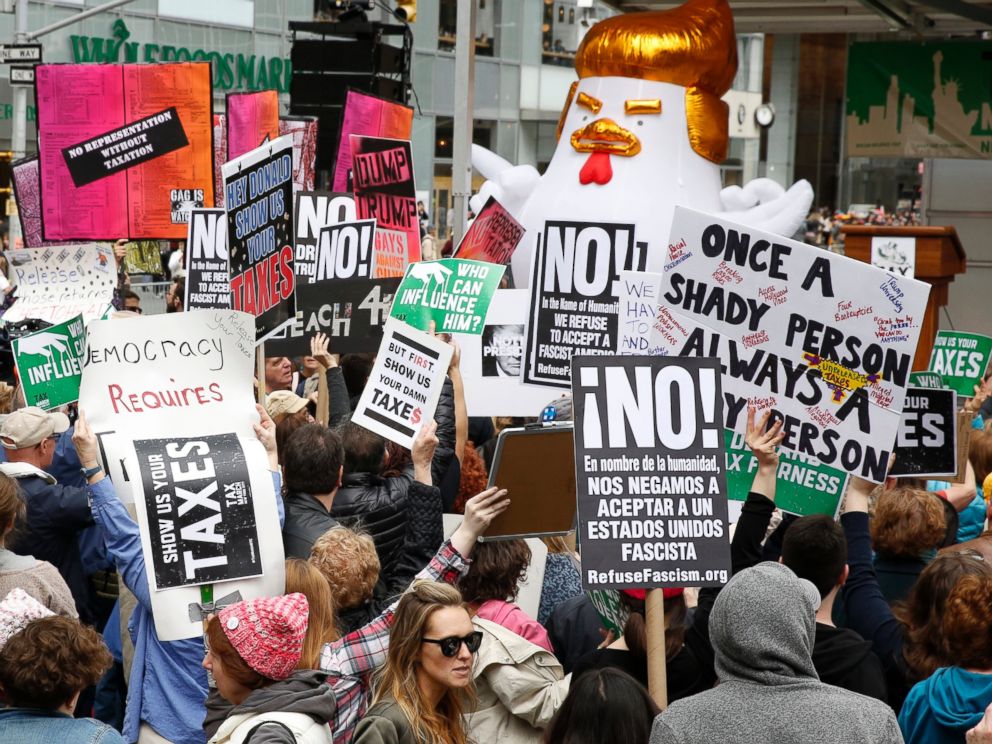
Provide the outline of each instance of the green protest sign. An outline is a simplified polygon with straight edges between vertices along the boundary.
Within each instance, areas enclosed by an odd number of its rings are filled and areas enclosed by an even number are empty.
[[[77,400],[79,396],[84,342],[83,320],[81,315],[70,320],[13,340],[13,351],[18,374],[28,406],[37,406],[49,410]]]
[[[814,514],[835,515],[844,492],[847,474],[843,471],[823,465],[813,458],[781,450],[777,478],[775,504],[783,511],[804,516]],[[725,445],[727,453],[727,480],[729,499],[737,501],[745,501],[758,466],[757,460],[745,444],[743,435],[725,429]]]
[[[939,389],[946,388],[943,379],[939,374],[932,372],[912,372],[909,376],[909,386],[930,389]]]
[[[953,331],[939,330],[935,339],[929,365],[929,371],[940,375],[944,382],[944,386],[953,389],[961,396],[970,397],[974,396],[974,387],[981,382],[988,366],[992,352],[992,338],[977,334]]]
[[[390,315],[420,330],[427,330],[431,321],[435,322],[437,332],[456,332],[481,335],[490,302],[504,274],[505,267],[486,262],[461,259],[442,259],[436,261],[416,262],[409,265],[395,297]]]

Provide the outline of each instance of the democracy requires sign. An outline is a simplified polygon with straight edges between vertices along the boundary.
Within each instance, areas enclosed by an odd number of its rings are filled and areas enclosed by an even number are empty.
[[[110,246],[101,244],[83,244],[28,250],[10,251],[6,253],[10,266],[11,281],[16,287],[15,303],[3,313],[4,321],[15,322],[34,317],[56,325],[81,314],[86,323],[105,314],[111,304],[117,281],[115,258]]]
[[[231,300],[226,212],[222,209],[192,209],[190,215],[188,239],[185,253],[186,269],[184,310],[219,308],[229,308]]]
[[[848,476],[845,472],[825,466],[813,458],[796,453],[781,452],[776,478],[775,505],[783,511],[801,516],[816,514],[835,516],[845,491]],[[758,467],[758,462],[744,441],[744,435],[725,430],[725,443],[727,454],[727,480],[730,499],[742,502],[746,500]]]
[[[718,359],[667,359],[659,357],[577,356],[571,360],[575,434],[576,480],[582,553],[583,589],[644,588],[723,585],[730,577],[730,547],[727,535],[727,491]]]
[[[526,344],[524,382],[557,387],[568,387],[570,379],[570,358],[576,354],[614,354],[617,345],[619,275],[622,270],[643,270],[646,262],[646,244],[634,242],[634,224],[566,222],[547,221],[539,238],[533,265],[531,304]]]
[[[134,444],[145,499],[138,511],[144,515],[153,570],[150,574],[153,590],[220,582],[261,575],[262,567],[249,473],[244,452],[236,434],[228,433],[217,435],[136,440]]]
[[[942,476],[954,476],[957,472],[957,396],[955,390],[916,388],[908,388],[895,447],[896,460],[888,475],[894,476],[933,477]]]
[[[230,261],[230,282],[233,308],[255,316],[257,341],[262,342],[295,317],[293,249],[292,137],[287,136],[276,139],[222,166],[226,208],[228,219],[228,238]]]
[[[393,318],[389,318],[386,323],[380,348],[374,365],[352,417],[352,421],[408,449],[412,447],[413,439],[425,421],[433,418],[452,353],[451,346],[430,335],[417,330]]]
[[[296,292],[297,315],[293,322],[266,341],[266,353],[270,356],[305,356],[310,354],[310,339],[319,331],[329,336],[329,348],[332,353],[365,353],[378,351],[381,342],[384,327],[400,278],[385,279],[362,279],[346,280],[330,279],[310,284],[298,284]]]
[[[391,316],[422,330],[428,330],[430,322],[435,322],[437,332],[453,332],[481,334],[490,302],[502,278],[506,267],[485,262],[459,259],[442,259],[434,261],[421,261],[408,266],[392,308]]]
[[[508,264],[514,251],[524,236],[525,230],[495,198],[490,196],[483,208],[469,227],[454,254],[457,259],[475,259],[502,265]]]
[[[78,400],[84,341],[83,319],[80,315],[68,321],[12,340],[13,353],[19,379],[27,405],[50,410]]]
[[[224,586],[224,592],[239,592],[244,599],[277,595],[284,590],[284,559],[274,486],[263,449],[253,431],[258,419],[253,388],[255,329],[252,316],[231,310],[213,309],[118,320],[96,320],[88,326],[79,402],[99,440],[102,464],[122,501],[135,504],[151,581],[156,554],[152,550],[152,528],[158,531],[158,555],[163,555],[171,538],[165,537],[167,529],[147,519],[144,504],[181,504],[180,488],[192,487],[203,500],[192,498],[173,512],[184,520],[173,521],[178,548],[197,535],[210,536],[212,523],[218,536],[229,527],[239,536],[245,521],[227,521],[227,499],[240,500],[242,490],[252,510],[260,572],[243,555],[229,564],[231,570],[257,574],[254,578],[239,578]],[[202,636],[202,624],[195,611],[201,595],[196,587],[184,585],[152,592],[152,609],[159,638],[164,641]],[[185,547],[193,551],[193,559],[219,559],[217,553]],[[225,503],[207,515],[206,498],[217,502],[219,496]],[[145,446],[143,459],[136,448],[144,440],[169,440]],[[243,457],[226,444],[237,437]],[[185,569],[186,559],[181,555],[174,570]],[[172,455],[165,451],[170,441],[176,446]],[[160,464],[169,464],[165,473],[156,470]],[[161,462],[151,459],[154,454],[162,454]],[[224,463],[239,462],[232,470]],[[215,475],[205,476],[211,466]]]
[[[992,338],[972,333],[943,330],[938,330],[933,346],[928,370],[941,376],[946,387],[953,389],[961,396],[970,397],[974,395],[974,387],[982,382],[992,355]]]
[[[319,278],[329,278],[333,275],[335,263],[331,254],[332,243],[336,249],[336,241],[332,241],[330,234],[318,257],[318,249],[321,243],[321,233],[324,228],[346,222],[356,223],[355,203],[351,194],[330,192],[309,191],[297,193],[295,207],[295,269],[298,283],[318,281],[318,268],[323,267],[325,274]],[[371,263],[372,256],[370,252],[367,260]]]
[[[723,361],[726,427],[744,433],[747,405],[784,419],[782,447],[875,482],[882,482],[894,441],[929,290],[928,284],[888,273],[864,263],[682,207],[676,207],[669,244],[670,260],[661,279],[658,313],[650,330],[649,346],[666,355],[718,357]]]
[[[351,142],[354,195],[358,219],[376,219],[375,249],[374,264],[376,277],[402,276],[407,265],[421,259],[420,226],[413,166],[411,142],[407,141],[351,135]]]

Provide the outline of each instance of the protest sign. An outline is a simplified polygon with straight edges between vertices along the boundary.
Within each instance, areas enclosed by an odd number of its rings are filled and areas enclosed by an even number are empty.
[[[940,389],[946,387],[943,379],[941,375],[933,372],[912,372],[909,376],[910,386],[920,388]]]
[[[317,145],[318,123],[316,117],[279,117],[278,136],[291,136],[293,141],[293,176],[294,194],[303,191],[312,191],[315,186],[315,162]]]
[[[451,358],[453,348],[438,339],[390,317],[386,322],[382,340],[376,360],[353,414],[352,421],[406,448],[412,447],[413,440],[423,423],[433,417]]]
[[[45,133],[39,142],[43,239],[52,240],[184,239],[190,208],[213,206],[212,109],[210,64],[204,63],[176,63],[172,64],[39,65],[36,69],[39,132]]]
[[[349,89],[346,94],[337,153],[333,176],[333,191],[343,192],[349,189],[349,173],[352,167],[352,148],[351,135],[362,135],[400,140],[410,140],[412,135],[413,108],[399,103],[375,96],[365,92]]]
[[[750,404],[760,413],[771,409],[775,417],[784,419],[782,447],[875,482],[882,482],[898,428],[899,418],[929,290],[923,282],[892,275],[870,265],[682,207],[676,208],[669,248],[670,259],[662,279],[658,313],[650,330],[649,347],[663,355],[714,356],[724,361],[726,427],[743,433],[746,427],[745,408]]]
[[[270,143],[258,148],[223,166],[225,205],[228,217],[228,241],[230,261],[230,282],[233,308],[255,316],[257,341],[262,342],[295,317],[294,289],[292,195],[292,138],[281,137]]]
[[[297,194],[295,204],[295,269],[298,282],[311,281],[318,281],[318,264],[322,264],[325,270],[325,275],[321,279],[331,278],[334,274],[334,261],[330,260],[332,243],[337,243],[329,233],[324,247],[328,251],[323,256],[322,263],[318,254],[321,241],[321,232],[325,227],[346,223],[356,223],[355,201],[350,193],[343,193],[304,191]],[[369,236],[370,241],[375,236]]]
[[[844,471],[826,466],[812,458],[801,454],[784,451],[780,453],[775,496],[775,506],[786,512],[803,516],[814,514],[836,515],[840,503],[844,495],[848,476]],[[727,480],[730,500],[745,502],[759,464],[745,443],[743,435],[725,429],[725,444],[727,455]]]
[[[244,452],[236,434],[228,433],[195,437],[177,437],[137,440],[134,444],[142,487],[146,498],[138,510],[144,514],[152,570],[149,574],[153,590],[220,582],[261,575],[262,568],[249,474]]]
[[[270,356],[304,356],[310,354],[310,339],[319,331],[329,336],[329,350],[334,353],[376,352],[382,340],[384,326],[400,279],[385,279],[325,280],[310,284],[298,284],[296,291],[297,314],[293,322],[268,339],[265,352]]]
[[[501,280],[506,267],[485,262],[457,259],[441,259],[410,264],[400,285],[390,315],[422,330],[428,330],[431,322],[436,323],[436,332],[481,334],[490,302]]]
[[[871,265],[897,275],[911,278],[915,276],[916,253],[916,237],[872,236],[871,241]]]
[[[17,207],[17,217],[21,224],[22,244],[11,244],[10,248],[16,249],[25,248],[37,248],[49,246],[70,244],[68,241],[45,241],[42,237],[41,197],[40,193],[41,185],[38,155],[34,155],[15,162],[11,165],[11,185]]]
[[[567,388],[570,378],[569,359],[576,354],[614,354],[617,346],[619,275],[622,270],[643,270],[646,259],[646,244],[634,242],[634,224],[566,222],[546,221],[543,235],[538,236],[538,244],[533,264],[532,291],[525,358],[525,382]]]
[[[970,397],[974,396],[974,387],[981,383],[988,367],[992,350],[992,338],[982,335],[958,331],[938,330],[934,342],[929,365],[929,371],[940,375],[946,387],[953,389],[961,396]]]
[[[255,438],[253,424],[258,421],[253,390],[255,328],[252,316],[230,310],[212,309],[143,317],[138,319],[93,321],[88,328],[79,403],[99,440],[102,463],[121,499],[135,503],[150,582],[155,580],[156,553],[152,547],[152,525],[163,536],[167,531],[145,518],[161,504],[177,505],[183,498],[181,488],[222,503],[211,515],[191,502],[180,517],[214,517],[215,529],[187,521],[174,523],[177,538],[177,551],[197,534],[223,533],[219,522],[243,539],[251,522],[257,534],[256,554],[260,572],[241,557],[229,564],[244,575],[255,574],[255,578],[241,578],[224,585],[224,593],[239,592],[244,599],[277,595],[284,590],[284,560],[274,487],[261,444]],[[202,622],[189,612],[200,600],[199,590],[191,585],[152,591],[152,607],[160,640],[174,640],[202,636]],[[253,511],[253,519],[229,509],[244,496]],[[193,560],[219,556],[193,549]],[[159,538],[157,554],[164,555],[169,538]],[[215,476],[207,479],[207,458],[212,460]],[[186,569],[185,557],[179,553],[178,568]],[[157,480],[171,483],[167,488],[156,488]],[[165,581],[171,584],[177,578],[173,572]],[[232,445],[235,436],[243,455]]]
[[[83,319],[81,315],[65,322],[12,340],[12,348],[19,379],[27,405],[50,410],[78,400],[84,342]]]
[[[538,416],[545,406],[557,393],[541,386],[523,384],[522,374],[529,291],[525,289],[497,289],[493,297],[481,334],[454,334],[461,351],[460,366],[465,388],[466,405],[470,416]]]
[[[417,200],[412,158],[411,142],[371,137],[351,136],[354,194],[357,217],[361,219],[376,219],[376,225],[374,265],[376,277],[402,276],[407,265],[420,259],[420,222],[416,204]]]
[[[454,254],[457,259],[475,259],[502,265],[507,265],[514,251],[524,236],[525,230],[495,198],[490,196],[486,203],[463,237]]]
[[[727,537],[727,490],[723,441],[719,360],[696,358],[574,356],[572,360],[576,477],[584,589],[647,588],[723,585],[730,577],[730,546]]]
[[[195,209],[191,212],[185,257],[186,266],[185,293],[183,308],[187,310],[218,308],[229,308],[231,299],[227,229],[227,215],[224,209]]]
[[[618,296],[619,304],[617,353],[624,355],[636,354],[645,355],[657,355],[661,353],[661,347],[656,343],[652,345],[652,327],[661,307],[660,300],[662,275],[658,273],[634,271],[621,271],[620,275]]]
[[[258,147],[265,142],[273,140],[280,136],[279,127],[279,110],[278,93],[275,89],[251,92],[228,93],[226,97],[226,161],[233,160]]]
[[[3,315],[4,321],[15,322],[29,318],[36,318],[57,324],[82,314],[85,323],[103,315],[110,306],[117,281],[115,258],[112,249],[104,244],[84,244],[7,252],[12,282],[16,289],[16,301]]]
[[[917,477],[954,476],[958,469],[956,449],[957,413],[957,397],[954,390],[909,388],[906,396],[895,447],[896,461],[888,474],[892,476],[910,476]]]

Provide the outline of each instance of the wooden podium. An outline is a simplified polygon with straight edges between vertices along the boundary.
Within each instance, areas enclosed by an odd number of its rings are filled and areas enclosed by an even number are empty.
[[[935,335],[938,329],[938,312],[948,301],[948,287],[955,275],[966,271],[966,256],[955,229],[949,226],[921,226],[899,227],[849,225],[841,228],[845,241],[845,255],[866,262],[871,262],[871,242],[873,237],[916,237],[915,278],[927,282],[932,286],[925,314],[922,321],[919,341],[913,365],[914,371],[927,370]]]

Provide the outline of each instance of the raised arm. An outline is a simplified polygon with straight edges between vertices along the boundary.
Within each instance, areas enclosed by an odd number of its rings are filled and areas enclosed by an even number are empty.
[[[765,412],[755,425],[755,409],[748,407],[746,442],[758,464],[749,494],[736,527],[731,549],[733,574],[760,562],[762,558],[762,544],[773,512],[779,459],[778,447],[784,436],[781,432],[782,420],[777,421],[769,427],[770,412]]]

